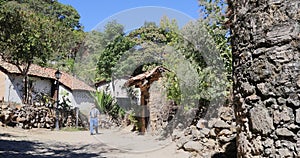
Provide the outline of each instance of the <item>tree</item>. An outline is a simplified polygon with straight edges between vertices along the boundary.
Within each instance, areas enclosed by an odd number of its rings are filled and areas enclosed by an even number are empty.
[[[114,40],[117,37],[123,34],[124,34],[124,26],[116,22],[118,21],[114,20],[113,21],[109,21],[104,27],[104,33],[103,31],[104,38],[102,43],[104,46],[108,44],[109,42]]]
[[[100,32],[96,30],[87,33],[83,42],[80,46],[75,62],[75,68],[74,73],[81,79],[87,82],[87,83],[94,84],[97,71],[96,66],[99,58],[101,59],[105,56],[103,52],[107,55],[108,52],[104,51],[105,47],[111,43],[116,37],[121,36],[124,34],[124,26],[118,23],[114,20],[107,23],[104,28],[105,28],[103,32]],[[103,65],[106,67],[103,69],[108,69],[109,65]],[[96,78],[101,78],[101,75]]]
[[[9,2],[1,7],[0,14],[0,37],[1,42],[0,47],[3,51],[0,53],[3,60],[13,64],[17,67],[25,79],[24,94],[24,101],[27,102],[27,75],[31,64],[33,64],[34,60],[38,58],[42,61],[46,62],[50,55],[51,44],[50,35],[47,29],[48,25],[51,21],[47,19],[42,16],[35,14],[32,10],[31,12],[27,6],[21,5],[15,2]]]
[[[278,3],[271,0],[257,1],[248,2],[246,5],[244,1],[237,0],[233,0],[229,2],[229,10],[232,14],[230,19],[232,24],[231,26],[233,62],[234,100],[236,118],[237,118],[237,134],[238,157],[296,157],[300,155],[299,142],[300,138],[298,125],[300,124],[299,97],[300,86],[299,77],[299,62],[300,64],[299,49],[300,42],[298,34],[300,34],[299,23],[299,8],[295,5],[300,3],[296,0],[286,1],[282,1]]]
[[[9,1],[1,3],[0,14],[0,47],[2,51],[0,55],[3,60],[13,64],[18,68],[20,72],[24,77],[25,81],[24,86],[24,102],[27,102],[27,84],[28,72],[31,64],[36,63],[42,65],[46,65],[49,59],[53,59],[53,56],[60,53],[69,52],[71,43],[70,40],[74,37],[73,34],[72,28],[60,20],[52,16],[46,16],[46,12],[39,12],[33,9],[32,10],[33,4],[29,3],[19,3],[15,1]],[[36,1],[27,1],[31,3]]]

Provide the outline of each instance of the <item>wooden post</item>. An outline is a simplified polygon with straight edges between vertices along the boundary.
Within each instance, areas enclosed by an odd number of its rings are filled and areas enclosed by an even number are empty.
[[[77,107],[75,107],[76,119],[76,128],[78,128],[78,122],[79,112],[79,108]]]
[[[146,125],[145,116],[145,108],[146,104],[145,97],[145,89],[143,88],[141,88],[141,118],[140,122],[141,120],[140,130],[141,134],[145,134]]]

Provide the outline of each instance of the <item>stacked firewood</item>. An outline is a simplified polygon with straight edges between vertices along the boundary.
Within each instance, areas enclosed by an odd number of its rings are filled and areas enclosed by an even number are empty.
[[[25,129],[38,128],[46,128],[50,129],[55,127],[55,123],[56,119],[55,110],[44,106],[45,107],[39,107],[27,105],[25,106],[11,106],[4,105],[0,106],[0,125],[5,126],[14,126],[21,127]],[[75,121],[76,121],[75,117],[74,112],[68,112],[68,114],[67,118],[61,117],[59,119],[59,123],[60,127],[73,126],[75,126]],[[82,121],[79,118],[78,123],[79,127],[82,123]]]

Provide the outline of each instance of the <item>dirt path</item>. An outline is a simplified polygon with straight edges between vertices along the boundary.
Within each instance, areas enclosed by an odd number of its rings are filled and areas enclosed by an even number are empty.
[[[78,131],[74,132],[60,131],[52,131],[45,129],[37,129],[27,130],[16,128],[4,127],[0,127],[0,157],[12,157],[16,158],[21,157],[40,157],[44,158],[53,157],[73,157],[88,158],[92,157],[115,158],[156,158],[160,157],[169,158],[184,158],[190,156],[185,153],[177,150],[175,144],[169,139],[160,140],[156,137],[147,135],[143,136],[130,132],[127,130],[120,130],[116,129],[112,130],[100,130],[100,134],[96,135],[89,135],[89,131]]]

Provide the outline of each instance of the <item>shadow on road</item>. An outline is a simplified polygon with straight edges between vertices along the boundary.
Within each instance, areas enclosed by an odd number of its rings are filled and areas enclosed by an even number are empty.
[[[13,139],[19,137],[13,135],[7,134],[3,133],[5,134],[0,134],[1,138],[4,140],[0,140],[0,158],[7,158],[11,157],[16,158],[29,158],[36,157],[40,158],[61,157],[70,157],[75,158],[73,157],[87,158],[96,157],[105,158],[105,156],[100,156],[104,153],[111,152],[113,152],[109,150],[115,150],[113,149],[108,149],[100,146],[105,146],[100,144],[82,145],[83,146],[79,145],[76,146],[62,143],[52,142],[47,143],[43,143],[36,141],[21,140]],[[99,151],[99,147],[104,150]],[[91,151],[95,151],[96,152],[91,152]],[[98,151],[94,150],[98,149]],[[11,139],[13,140],[8,140]]]

